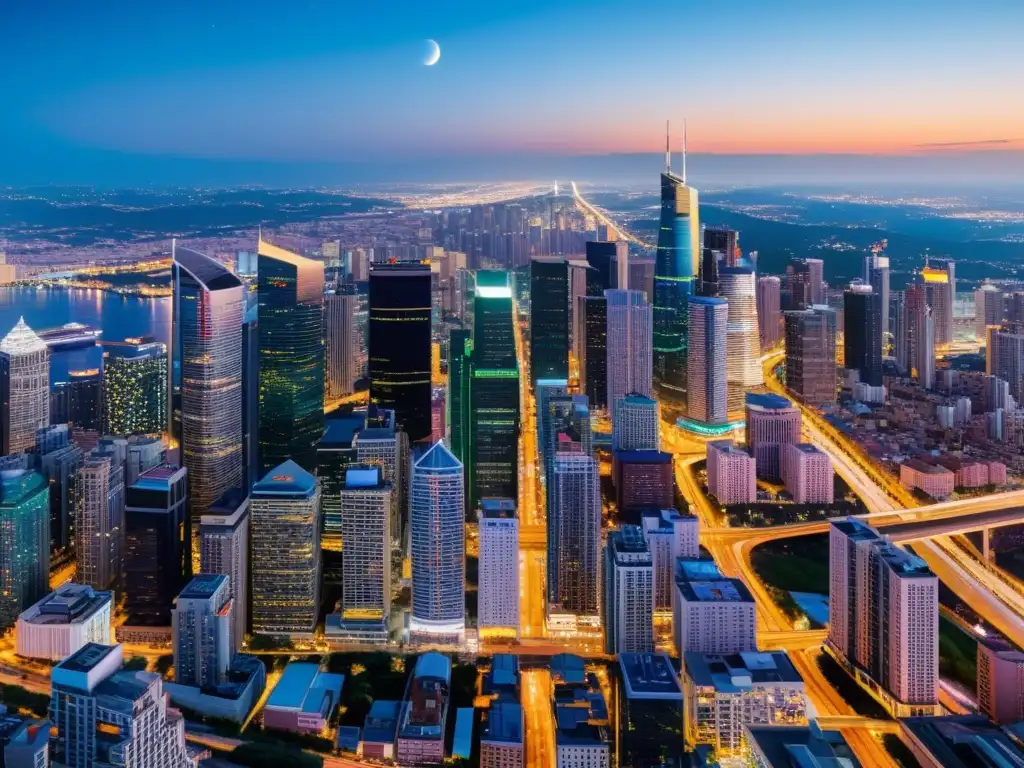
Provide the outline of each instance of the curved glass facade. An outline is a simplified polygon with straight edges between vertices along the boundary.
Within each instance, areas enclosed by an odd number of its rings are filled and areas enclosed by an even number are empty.
[[[653,344],[655,388],[664,404],[677,409],[685,409],[687,385],[686,375],[688,340],[687,301],[694,292],[694,280],[697,270],[699,227],[697,192],[674,174],[664,173],[661,177],[661,213],[654,278]]]

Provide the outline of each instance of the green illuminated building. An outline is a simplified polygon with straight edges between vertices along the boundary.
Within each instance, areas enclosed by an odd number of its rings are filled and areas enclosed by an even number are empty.
[[[462,329],[451,330],[449,344],[448,385],[447,397],[449,442],[450,450],[464,465],[468,463],[468,444],[469,412],[472,340],[470,331]]]
[[[316,446],[324,431],[324,377],[325,354],[322,334],[324,283],[323,264],[295,254],[266,242],[260,238],[258,251],[259,341],[259,459],[263,468],[268,469],[291,459],[308,472],[316,469]]]
[[[124,344],[105,344],[104,379],[106,394],[106,428],[108,433],[119,436],[143,433],[160,433],[168,428],[168,363],[166,346],[151,339],[127,339]]]
[[[5,470],[0,477],[0,630],[14,625],[18,615],[49,593],[50,523],[48,482],[41,474],[22,469]]]

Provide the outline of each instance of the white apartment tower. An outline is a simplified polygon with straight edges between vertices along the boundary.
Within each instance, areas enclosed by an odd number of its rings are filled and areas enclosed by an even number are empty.
[[[478,625],[482,633],[508,633],[518,636],[520,629],[519,562],[519,522],[517,518],[515,502],[511,499],[497,498],[484,498],[480,503],[478,527],[479,535],[479,590]]]
[[[197,574],[176,598],[171,617],[176,684],[204,688],[223,683],[240,639],[235,638],[228,576],[221,574]]]
[[[689,344],[687,355],[687,373],[688,387],[687,414],[691,420],[704,424],[713,425],[724,424],[728,417],[727,382],[727,345],[728,303],[724,298],[691,296],[688,301]]]
[[[834,500],[834,472],[830,456],[810,443],[798,443],[782,445],[782,474],[785,484],[795,503],[802,504],[831,504]]]
[[[344,546],[344,555],[342,563],[342,589],[341,620],[371,620],[386,626],[391,610],[391,514],[393,486],[384,480],[382,467],[369,465],[353,465],[346,469],[344,485],[340,491],[341,535]]]
[[[756,461],[750,454],[734,445],[731,440],[720,440],[707,443],[707,476],[708,492],[723,505],[742,503],[753,503],[756,499]]]
[[[652,332],[652,308],[643,291],[613,289],[605,291],[607,315],[607,398],[612,410],[614,423],[617,405],[619,400],[633,393],[649,397],[652,392]]]
[[[199,521],[200,571],[205,574],[223,574],[229,577],[227,588],[231,599],[234,624],[234,640],[236,648],[246,634],[248,621],[249,559],[250,536],[248,495],[239,488],[226,493],[201,516]]]
[[[122,544],[124,536],[125,500],[124,469],[114,452],[95,449],[85,459],[78,471],[75,494],[76,581],[99,590],[109,590],[121,584]]]
[[[613,426],[613,450],[632,451],[660,451],[660,416],[658,402],[649,396],[632,393],[622,398],[616,403],[615,420]]]
[[[681,514],[675,509],[650,511],[642,515],[641,524],[646,541],[652,557],[654,605],[655,612],[664,612],[671,611],[676,561],[680,558],[697,558],[699,554],[699,528],[697,515]]]
[[[605,549],[603,605],[605,610],[605,633],[606,651],[613,654],[630,653],[645,653],[653,651],[653,569],[651,553],[640,526],[626,525],[610,534]]]

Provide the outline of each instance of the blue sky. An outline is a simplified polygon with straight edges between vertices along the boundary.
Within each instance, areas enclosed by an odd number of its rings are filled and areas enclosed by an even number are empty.
[[[664,120],[688,118],[692,151],[721,154],[915,154],[1024,149],[1023,48],[1024,4],[1016,0],[978,0],[970,5],[942,0],[865,0],[856,4],[805,0],[689,0],[464,2],[281,0],[6,0],[0,36],[0,74],[4,111],[0,126],[0,182],[77,180],[121,166],[155,169],[174,160],[232,164],[407,163],[446,159],[462,165],[482,156],[592,155],[658,151],[664,142]],[[425,37],[439,41],[443,55],[435,68],[421,65]]]

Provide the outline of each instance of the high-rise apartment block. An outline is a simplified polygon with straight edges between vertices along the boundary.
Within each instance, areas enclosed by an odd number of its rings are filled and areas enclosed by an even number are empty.
[[[607,395],[614,422],[617,405],[622,398],[634,393],[650,397],[652,384],[652,357],[651,338],[652,310],[641,291],[610,290],[605,292],[607,319]]]
[[[865,257],[865,267],[864,282],[871,286],[873,293],[879,297],[881,318],[882,349],[881,353],[884,358],[888,353],[888,336],[891,332],[890,327],[890,260],[880,249]]]
[[[652,557],[654,602],[654,612],[665,612],[671,610],[674,585],[676,563],[679,558],[695,558],[699,556],[699,529],[698,518],[694,515],[684,514],[672,508],[661,510],[654,510],[641,514],[641,526]]]
[[[830,619],[826,648],[850,669],[873,680],[876,694],[895,717],[938,714],[938,579],[921,559],[891,543],[862,521],[850,518],[832,521],[830,527]]]
[[[996,636],[982,636],[977,638],[977,701],[979,711],[997,723],[1005,725],[1021,722],[1024,718],[1024,653],[1018,651],[1004,639]]]
[[[757,476],[769,479],[781,479],[782,463],[782,450],[787,445],[800,442],[802,421],[799,409],[787,398],[773,394],[748,393],[746,397],[746,425],[748,446],[755,460]]]
[[[725,654],[756,650],[756,605],[750,592],[741,580],[725,578],[719,575],[699,573],[691,574],[680,568],[675,572],[672,597],[674,639],[677,652],[681,655],[691,652]]]
[[[926,262],[920,273],[928,304],[931,308],[934,320],[934,343],[937,348],[946,349],[953,341],[953,310],[956,288],[955,265],[953,261],[948,261],[945,267],[932,267]]]
[[[20,317],[17,324],[0,342],[0,455],[29,451],[34,447],[36,431],[50,425],[50,364],[48,346]]]
[[[825,306],[813,306],[807,309],[785,313],[785,332],[786,354],[785,359],[786,381],[788,389],[802,401],[811,405],[823,405],[836,402],[836,313]]]
[[[176,599],[172,615],[172,645],[174,653],[175,683],[202,688],[211,687],[223,682],[241,638],[235,637],[232,616],[233,604],[229,587],[230,577],[222,574],[197,574],[185,587]]]
[[[660,435],[660,409],[657,401],[650,397],[633,393],[621,398],[616,406],[615,421],[613,425],[612,446],[613,450],[630,451],[660,451],[661,446]]]
[[[707,443],[707,474],[708,492],[723,505],[742,503],[752,503],[756,501],[756,461],[750,454],[734,445],[731,440],[720,440]]]
[[[232,603],[233,629],[236,648],[247,632],[249,615],[249,556],[250,536],[248,495],[240,489],[231,489],[212,505],[199,519],[200,572],[207,574],[222,574],[228,577],[227,588]]]
[[[796,504],[831,504],[834,499],[834,472],[830,456],[812,444],[806,443],[795,443],[782,446],[782,476],[787,490]]]
[[[84,458],[83,450],[70,439],[70,431],[65,423],[38,430],[36,439],[35,460],[38,471],[47,479],[50,489],[51,554],[59,556],[69,556],[73,553],[75,532],[74,517],[76,513],[78,472]]]
[[[478,526],[479,536],[479,558],[478,625],[481,633],[510,633],[518,637],[520,627],[519,552],[519,522],[517,518],[515,501],[507,498],[487,498],[480,501]]]
[[[316,628],[320,603],[321,557],[320,541],[321,519],[321,491],[317,479],[292,460],[288,460],[271,470],[253,486],[250,496],[251,538],[252,578],[252,629],[257,634],[310,636]]]
[[[110,590],[120,585],[122,575],[123,541],[125,534],[125,514],[126,492],[123,466],[114,452],[96,449],[85,458],[78,472],[75,497],[76,579],[80,583],[89,585],[98,590]]]
[[[627,525],[609,534],[605,549],[603,583],[603,601],[606,651],[610,653],[642,653],[653,651],[653,572],[652,557],[642,530],[639,526]]]
[[[583,340],[579,355],[579,387],[581,392],[586,395],[594,408],[604,409],[608,407],[607,382],[608,371],[607,348],[607,299],[603,296],[583,296],[578,303],[578,312]]]
[[[823,261],[819,259],[794,259],[787,267],[787,299],[784,303],[784,308],[788,310],[803,310],[815,305],[823,305],[825,301],[825,285],[823,277]]]
[[[390,411],[379,411],[371,405],[365,427],[357,432],[353,441],[356,449],[356,461],[360,464],[379,466],[382,471],[382,480],[392,486],[391,496],[392,514],[390,529],[393,547],[402,540],[409,518],[408,484],[409,470],[409,437],[405,432],[395,427],[395,413]],[[382,418],[372,418],[374,413],[381,414]]]
[[[415,462],[412,469],[410,505],[410,546],[412,577],[411,631],[417,634],[451,637],[461,637],[465,629],[465,510],[464,467],[440,440],[428,448]]]
[[[935,384],[936,330],[933,307],[929,303],[929,298],[926,285],[910,285],[904,293],[905,332],[906,338],[903,342],[906,363],[910,375],[925,389],[933,389]]]
[[[366,631],[371,627],[386,639],[391,607],[392,574],[391,561],[391,518],[393,486],[385,480],[381,466],[354,464],[345,469],[344,484],[340,490],[341,538],[344,543],[340,621],[344,630],[361,623]]]
[[[975,292],[975,317],[976,335],[979,342],[985,341],[988,328],[998,328],[1002,323],[1004,316],[1004,297],[1001,289],[986,280]]]
[[[13,625],[19,615],[49,592],[50,530],[48,488],[45,478],[38,473],[22,469],[5,469],[0,472],[0,629]]]
[[[781,287],[781,279],[775,276],[764,276],[757,279],[757,311],[760,340],[762,349],[769,350],[774,348],[782,342]]]
[[[599,616],[601,514],[599,486],[599,468],[595,459],[585,453],[561,453],[554,455],[551,500],[548,510],[548,612],[570,614],[596,623]]]
[[[50,396],[50,424],[68,424],[77,430],[90,431],[101,433],[105,431],[103,422],[105,406],[104,383],[102,368],[69,369],[67,381],[55,381]]]
[[[360,377],[360,373],[357,369],[357,350],[358,340],[355,325],[359,297],[354,291],[334,290],[325,295],[325,308],[324,317],[326,352],[326,395],[329,400],[341,398],[351,394],[355,391],[355,383]]]
[[[760,359],[761,353],[756,302],[756,287],[754,270],[744,267],[724,267],[719,270],[719,294],[728,301],[726,344],[727,352],[727,409],[730,414],[743,411],[745,392],[764,384]]]
[[[688,356],[687,363],[689,388],[687,415],[693,421],[708,425],[724,424],[728,417],[727,352],[728,302],[723,298],[690,296],[689,300],[688,339]]]

